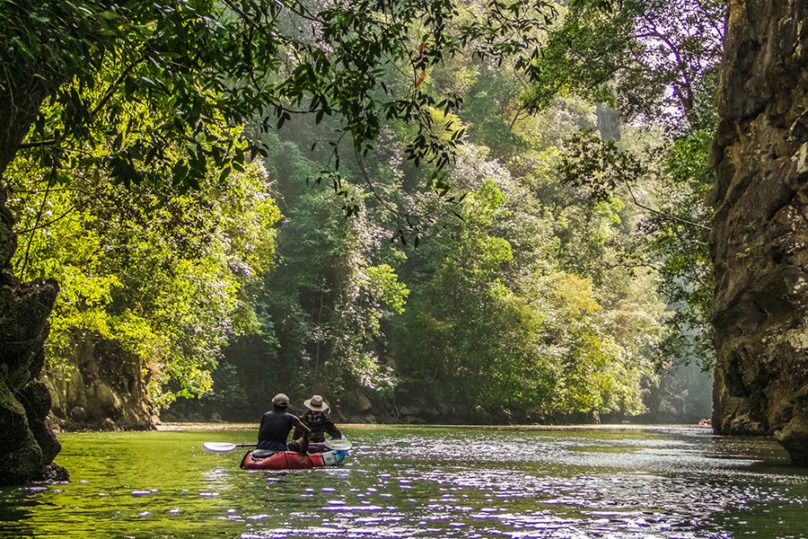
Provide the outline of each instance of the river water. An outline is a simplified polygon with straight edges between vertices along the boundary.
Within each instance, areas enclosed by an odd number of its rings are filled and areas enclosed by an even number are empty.
[[[0,489],[0,538],[291,538],[401,538],[412,537],[581,539],[586,538],[808,538],[808,471],[790,467],[787,455],[771,440],[715,437],[709,429],[696,427],[578,430],[545,430],[430,427],[350,426],[342,429],[355,444],[342,467],[286,472],[250,472],[238,469],[242,450],[215,455],[202,449],[203,441],[253,442],[256,430],[200,430],[140,433],[60,434],[64,449],[57,462],[71,470],[71,483]]]

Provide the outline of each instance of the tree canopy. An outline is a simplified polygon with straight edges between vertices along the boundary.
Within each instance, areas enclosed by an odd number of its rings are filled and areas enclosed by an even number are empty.
[[[168,169],[170,183],[181,188],[197,187],[209,163],[224,170],[244,167],[245,151],[233,147],[232,138],[220,136],[227,128],[256,118],[264,129],[276,122],[279,128],[295,114],[312,114],[318,123],[327,115],[341,118],[338,139],[349,134],[357,151],[366,152],[378,135],[382,119],[402,119],[416,123],[419,134],[407,146],[410,158],[446,164],[456,140],[432,134],[428,106],[452,108],[458,101],[450,95],[438,104],[432,96],[417,89],[428,66],[437,64],[474,39],[482,54],[527,54],[536,47],[530,31],[544,25],[554,11],[551,3],[499,2],[481,18],[474,6],[462,10],[450,1],[319,3],[268,0],[182,1],[173,0],[117,2],[113,1],[41,2],[34,6],[8,0],[2,2],[3,75],[0,79],[0,104],[10,120],[11,129],[0,171],[19,149],[37,149],[42,165],[57,172],[63,167],[95,167],[107,170],[112,179],[124,183],[164,180]],[[412,70],[411,84],[390,89],[382,78],[387,68]],[[104,154],[87,156],[81,151],[85,146],[96,147],[107,138],[114,142]],[[139,103],[142,115],[128,115],[124,124],[119,121],[133,103]],[[169,147],[183,147],[182,155],[168,155]],[[125,143],[127,133],[139,134]],[[251,156],[261,149],[252,145]]]
[[[71,346],[88,339],[111,341],[140,359],[155,403],[165,409],[178,396],[202,395],[247,406],[258,396],[287,389],[369,396],[395,415],[398,402],[440,402],[452,414],[487,394],[492,405],[533,417],[570,413],[643,413],[643,398],[660,378],[654,366],[708,355],[703,324],[710,284],[702,235],[707,215],[699,200],[712,181],[704,165],[712,119],[711,90],[720,40],[720,6],[686,1],[608,3],[372,1],[337,3],[282,0],[42,2],[33,7],[6,0],[0,2],[0,38],[3,42],[0,111],[9,118],[0,163],[20,242],[12,267],[21,278],[56,277],[63,285],[47,347],[50,373],[71,368]],[[679,130],[652,119],[673,109],[689,126]],[[610,126],[601,112],[606,104],[621,109]]]

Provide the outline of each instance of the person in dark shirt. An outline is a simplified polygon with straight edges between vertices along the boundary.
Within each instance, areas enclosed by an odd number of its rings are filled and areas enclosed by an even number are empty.
[[[309,438],[312,444],[318,444],[314,447],[310,447],[310,451],[317,449],[321,450],[320,446],[325,440],[326,433],[332,438],[337,439],[341,439],[342,435],[340,431],[334,424],[328,415],[329,407],[320,395],[315,395],[310,399],[304,401],[304,406],[308,409],[301,415],[300,420],[304,425],[310,429],[311,433]],[[294,437],[298,437],[298,432],[304,432],[296,429]]]
[[[295,416],[288,413],[289,399],[285,394],[278,394],[273,399],[273,410],[265,413],[261,419],[258,438],[258,449],[262,449],[274,451],[285,451],[289,450],[304,453],[308,452],[310,429]],[[295,441],[287,445],[288,435],[294,426],[295,432]]]

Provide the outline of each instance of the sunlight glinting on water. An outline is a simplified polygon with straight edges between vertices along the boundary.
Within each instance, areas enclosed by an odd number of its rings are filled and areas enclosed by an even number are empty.
[[[535,431],[400,427],[346,428],[355,445],[342,467],[291,471],[248,471],[237,469],[242,453],[214,454],[200,450],[202,441],[250,441],[254,432],[198,432],[67,435],[62,463],[72,469],[73,483],[0,490],[0,537],[195,537],[227,537],[247,539],[322,537],[377,538],[431,537],[484,538],[549,538],[666,539],[761,537],[773,539],[807,538],[801,519],[808,492],[808,474],[787,466],[781,451],[772,441],[719,438],[700,428],[651,429],[646,431]]]

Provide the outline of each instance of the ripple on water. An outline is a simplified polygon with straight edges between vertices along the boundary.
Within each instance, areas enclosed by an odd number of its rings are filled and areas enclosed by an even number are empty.
[[[474,539],[595,539],[740,539],[749,530],[779,538],[807,539],[800,524],[808,491],[808,476],[770,460],[768,445],[710,436],[697,429],[583,433],[442,429],[388,429],[380,428],[348,430],[356,445],[344,467],[332,469],[249,473],[237,469],[238,459],[225,455],[199,455],[189,459],[188,468],[174,484],[166,484],[158,472],[145,469],[126,477],[109,472],[109,461],[95,474],[83,469],[77,477],[87,478],[62,490],[47,486],[0,492],[0,522],[31,522],[41,537],[78,539],[91,535],[115,536],[130,523],[136,523],[129,535],[142,539],[169,534],[202,537],[240,537],[246,539],[325,537],[371,538],[430,537]],[[68,506],[76,529],[57,524]],[[82,452],[79,459],[64,464],[79,470],[86,456]],[[2,507],[20,508],[12,516],[5,516]],[[5,536],[0,530],[0,539],[29,537],[22,533]]]

